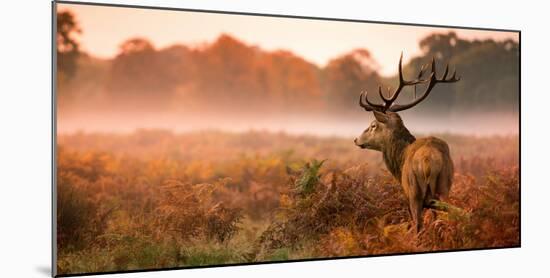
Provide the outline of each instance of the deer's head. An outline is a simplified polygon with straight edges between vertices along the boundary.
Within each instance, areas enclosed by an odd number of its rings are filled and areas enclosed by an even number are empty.
[[[388,112],[384,113],[377,111],[373,111],[375,118],[371,123],[368,128],[364,130],[360,136],[353,141],[358,147],[380,151],[384,150],[386,145],[391,142],[393,138],[402,134],[406,135],[408,131],[404,125],[400,116],[394,112]]]
[[[431,70],[428,76],[424,78],[425,70],[428,66],[422,66],[416,79],[412,80],[404,80],[402,69],[402,60],[403,54],[401,54],[398,67],[398,73],[399,83],[395,91],[391,92],[391,88],[388,88],[387,97],[382,91],[382,89],[379,85],[378,92],[380,97],[384,103],[380,104],[374,103],[369,100],[367,91],[362,92],[359,99],[359,105],[367,111],[373,111],[375,119],[363,133],[359,137],[354,140],[355,144],[360,147],[374,150],[383,151],[391,144],[397,140],[402,140],[409,143],[415,139],[406,128],[397,112],[405,110],[413,107],[424,100],[429,94],[435,85],[439,83],[451,83],[459,81],[461,79],[456,77],[456,71],[448,78],[449,66],[447,65],[444,73],[441,79],[437,79],[436,72],[435,60],[432,58]],[[411,103],[405,104],[394,104],[395,101],[406,86],[414,86],[414,99]],[[425,86],[424,92],[417,98],[416,86],[421,84]]]

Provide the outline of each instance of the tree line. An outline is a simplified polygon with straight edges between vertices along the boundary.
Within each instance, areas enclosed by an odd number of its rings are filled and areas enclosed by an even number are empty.
[[[326,66],[320,67],[286,50],[266,51],[256,46],[249,45],[228,34],[222,34],[213,42],[196,47],[180,44],[158,49],[147,38],[132,38],[123,42],[116,57],[108,60],[101,60],[81,51],[76,38],[81,31],[73,14],[66,11],[58,14],[57,35],[58,95],[61,103],[73,101],[88,102],[95,99],[118,105],[127,104],[162,108],[179,104],[180,109],[200,110],[206,108],[227,111],[238,110],[247,107],[264,111],[333,111],[361,111],[357,104],[360,91],[366,89],[376,94],[378,84],[386,86],[397,84],[396,77],[384,77],[379,74],[377,64],[371,52],[365,48],[353,50],[329,61]],[[406,78],[414,78],[421,66],[435,58],[439,73],[447,62],[451,65],[451,70],[456,69],[462,80],[452,86],[442,86],[434,89],[428,100],[421,104],[422,110],[441,113],[475,111],[507,111],[519,109],[519,44],[512,40],[498,41],[490,40],[468,40],[458,37],[455,32],[430,34],[419,42],[422,53],[403,66]]]

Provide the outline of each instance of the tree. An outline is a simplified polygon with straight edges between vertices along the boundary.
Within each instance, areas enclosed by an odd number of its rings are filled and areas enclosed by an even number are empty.
[[[68,11],[62,11],[57,13],[57,24],[56,43],[58,78],[70,78],[74,76],[77,66],[77,61],[79,54],[79,45],[75,37],[82,32],[73,14]]]
[[[197,53],[196,65],[198,69],[198,87],[203,99],[208,102],[210,106],[220,106],[218,110],[234,110],[235,104],[241,103],[250,105],[249,110],[259,109],[263,110],[267,109],[280,111],[301,110],[308,110],[316,106],[320,92],[318,68],[314,65],[288,51],[279,50],[271,52],[267,52],[257,47],[248,45],[226,34],[222,34],[217,40]],[[211,99],[217,99],[213,103]]]
[[[323,69],[323,79],[326,90],[325,95],[326,102],[336,109],[348,109],[351,107],[357,108],[357,102],[361,91],[366,89],[374,93],[381,79],[377,72],[378,65],[367,49],[357,49],[351,52],[330,61],[327,66]],[[376,100],[377,94],[373,94],[374,98]]]
[[[127,40],[120,45],[118,54],[113,60],[109,72],[109,77],[106,88],[111,95],[112,99],[128,103],[132,106],[139,104],[141,109],[160,105],[164,108],[172,102],[178,90],[195,81],[195,58],[192,50],[182,45],[176,45],[161,49],[155,49],[154,45],[147,39],[138,37]]]
[[[258,85],[254,79],[256,56],[261,53],[252,47],[247,46],[242,42],[226,34],[222,34],[217,40],[198,53],[199,83],[200,89],[205,95],[205,97],[213,96],[218,98],[220,102],[249,100],[256,97],[260,92]]]
[[[450,64],[450,71],[457,70],[457,76],[461,76],[461,81],[452,86],[435,87],[428,100],[418,106],[426,107],[428,111],[445,113],[456,112],[463,112],[508,111],[518,108],[519,96],[519,44],[513,40],[497,41],[491,39],[483,40],[467,40],[459,38],[453,31],[445,34],[437,33],[429,35],[420,41],[419,45],[423,53],[419,56],[412,59],[404,68],[405,78],[415,78],[414,74],[417,74],[422,65],[428,65],[434,57],[438,71],[442,71],[446,64]],[[397,80],[395,75],[389,82]],[[404,97],[405,102],[410,100]]]

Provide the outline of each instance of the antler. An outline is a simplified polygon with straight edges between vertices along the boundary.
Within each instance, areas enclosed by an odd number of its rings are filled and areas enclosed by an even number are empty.
[[[388,87],[388,94],[389,98],[385,97],[380,86],[378,88],[379,95],[384,102],[384,104],[380,104],[372,103],[368,98],[368,93],[366,90],[360,93],[359,105],[367,111],[374,111],[385,112],[387,111],[396,112],[408,109],[423,101],[429,94],[433,88],[438,83],[453,83],[458,81],[461,79],[456,77],[456,70],[448,80],[447,76],[449,72],[449,65],[447,64],[442,78],[438,79],[436,76],[435,58],[432,59],[430,76],[426,79],[421,79],[424,74],[425,66],[422,66],[416,79],[408,81],[404,79],[402,69],[402,63],[403,53],[401,53],[398,69],[399,84],[396,90],[391,95]],[[408,104],[401,105],[397,104],[393,105],[394,102],[398,97],[405,86],[414,86],[414,101]],[[420,98],[416,98],[416,85],[424,83],[428,83],[424,92]]]

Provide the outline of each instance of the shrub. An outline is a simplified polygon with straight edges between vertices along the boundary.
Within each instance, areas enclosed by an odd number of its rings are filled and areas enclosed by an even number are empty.
[[[237,225],[241,218],[240,210],[236,208],[228,208],[221,202],[216,202],[214,194],[220,187],[224,187],[226,182],[222,181],[212,184],[198,184],[194,185],[186,184],[176,181],[169,181],[162,187],[163,197],[157,210],[159,214],[158,223],[164,232],[174,234],[175,237],[184,241],[193,238],[204,237],[222,242],[229,240],[236,233],[238,229]]]
[[[326,235],[337,230],[337,228],[344,228],[354,230],[363,230],[374,217],[381,214],[389,214],[399,217],[399,213],[392,206],[395,199],[399,204],[403,198],[395,198],[391,201],[381,202],[377,204],[377,200],[390,197],[389,194],[396,194],[395,190],[386,187],[374,188],[370,181],[365,181],[356,176],[338,171],[327,173],[323,182],[317,175],[322,164],[314,160],[312,163],[306,163],[301,170],[290,177],[291,190],[281,196],[281,209],[277,215],[278,219],[263,233],[259,240],[259,244],[263,249],[270,250],[286,247],[297,248],[304,241],[318,240],[322,235]],[[304,191],[303,181],[307,181],[307,187]]]

